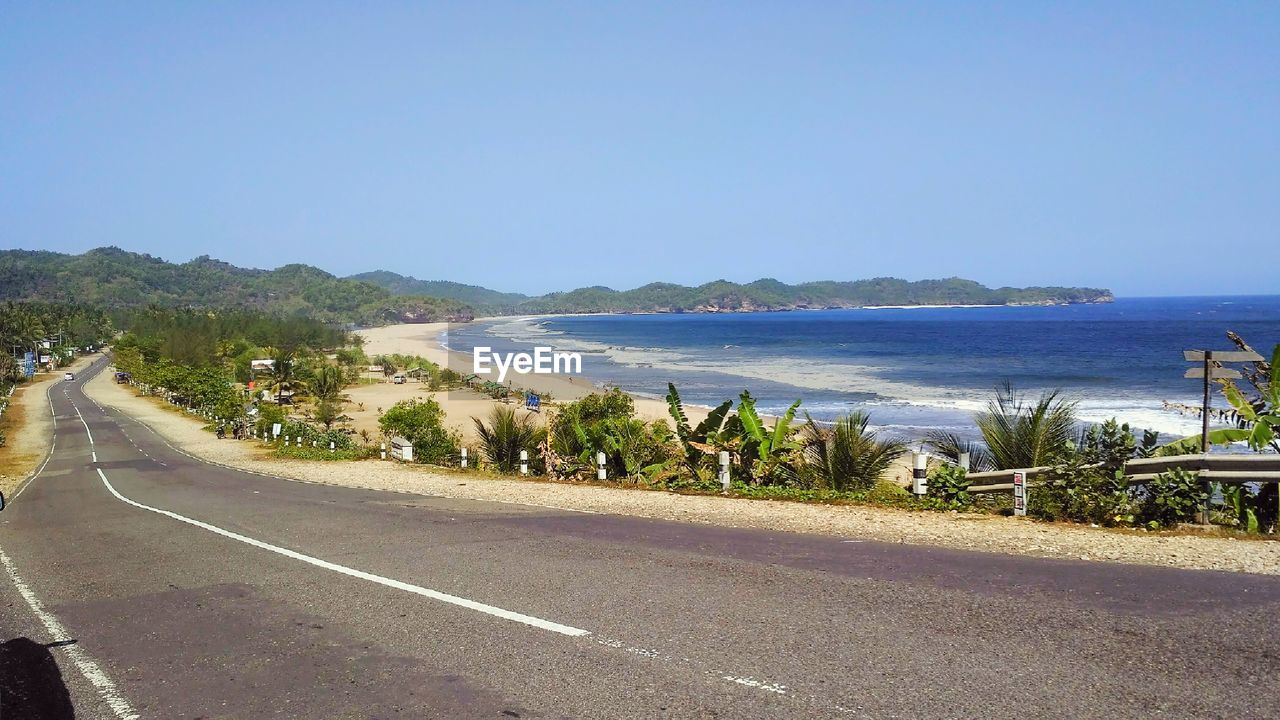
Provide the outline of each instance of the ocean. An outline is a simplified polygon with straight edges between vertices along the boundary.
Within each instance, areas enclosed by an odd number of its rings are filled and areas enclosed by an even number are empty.
[[[1232,329],[1266,356],[1280,340],[1280,296],[1121,298],[1110,304],[1064,306],[889,308],[726,314],[680,314],[517,317],[451,326],[447,341],[452,349],[469,352],[473,345],[489,345],[500,351],[526,350],[536,344],[583,354],[585,377],[642,395],[664,397],[668,380],[675,383],[686,402],[713,406],[749,388],[762,412],[778,414],[798,398],[803,410],[824,421],[857,408],[869,412],[874,427],[912,440],[937,427],[974,438],[973,414],[983,408],[995,388],[1006,380],[1033,397],[1045,389],[1059,389],[1078,402],[1080,419],[1096,423],[1111,418],[1173,437],[1198,433],[1198,419],[1163,409],[1163,402],[1199,405],[1201,382],[1184,378],[1183,349],[1235,349],[1224,334]]]

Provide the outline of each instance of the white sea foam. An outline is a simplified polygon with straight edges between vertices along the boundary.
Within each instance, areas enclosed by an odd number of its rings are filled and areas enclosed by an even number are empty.
[[[889,378],[891,367],[782,356],[754,358],[742,355],[701,356],[666,348],[617,346],[576,337],[546,327],[543,317],[527,317],[502,320],[485,329],[488,334],[521,343],[552,343],[558,350],[587,353],[588,374],[592,354],[624,367],[669,370],[678,384],[680,374],[711,373],[786,384],[802,389],[855,394],[870,398],[863,400],[820,400],[806,403],[803,408],[819,416],[833,415],[861,407],[874,407],[948,411],[948,415],[971,415],[984,409],[993,390],[939,385],[924,385]],[[1086,422],[1102,422],[1113,417],[1135,428],[1155,430],[1163,434],[1182,436],[1198,433],[1199,420],[1163,410],[1161,399],[1130,393],[1116,394],[1112,391],[1099,389],[1090,394],[1069,391],[1065,394],[1079,401],[1079,417]],[[786,405],[759,407],[766,414],[784,413]],[[1041,388],[1025,387],[1025,391],[1034,395]],[[899,425],[879,426],[890,430]]]

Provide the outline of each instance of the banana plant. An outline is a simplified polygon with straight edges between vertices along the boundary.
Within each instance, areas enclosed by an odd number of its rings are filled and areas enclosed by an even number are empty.
[[[681,399],[677,390],[673,383],[669,383],[669,391],[666,398],[675,427],[675,432],[684,450],[685,463],[693,474],[700,477],[705,474],[705,460],[723,446],[728,446],[737,424],[736,419],[728,414],[733,404],[731,400],[726,401],[711,411],[705,419],[695,427],[691,427]]]
[[[758,482],[775,476],[784,470],[785,464],[801,446],[794,440],[791,426],[801,402],[797,400],[775,423],[771,430],[765,427],[756,410],[755,403],[749,392],[744,390],[740,396],[737,414],[742,428],[741,456],[743,464],[754,482]]]
[[[1221,493],[1226,507],[1230,509],[1240,529],[1250,533],[1257,533],[1259,529],[1259,522],[1256,510],[1257,499],[1248,488],[1242,485],[1230,485],[1222,484],[1217,487]]]
[[[1242,429],[1246,431],[1244,438],[1253,450],[1260,451],[1268,447],[1280,453],[1280,377],[1280,345],[1276,345],[1270,363],[1258,363],[1259,368],[1266,370],[1265,380],[1253,383],[1260,396],[1252,401],[1248,400],[1231,380],[1220,380],[1224,395],[1241,419]]]

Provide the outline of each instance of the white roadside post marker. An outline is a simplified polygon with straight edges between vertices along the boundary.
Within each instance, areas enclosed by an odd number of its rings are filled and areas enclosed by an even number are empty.
[[[913,453],[913,474],[912,491],[915,495],[920,496],[927,494],[928,487],[927,478],[927,464],[928,456],[924,453]]]
[[[719,479],[722,486],[722,491],[728,493],[731,485],[729,469],[729,453],[726,451],[720,451],[718,456],[719,466]]]
[[[386,451],[386,446],[385,442],[381,444],[381,459],[385,461],[387,456]]]
[[[598,467],[597,472],[597,480],[607,480],[607,475],[605,467],[606,460],[606,456],[604,452],[598,452],[596,458]]]
[[[461,468],[466,469],[468,465],[468,450],[464,446],[461,450]]]
[[[1027,504],[1028,496],[1026,482],[1026,475],[1025,471],[1020,470],[1013,473],[1014,516],[1026,516]]]
[[[300,435],[297,438],[297,447],[301,448],[303,445],[303,439]]]
[[[958,454],[958,466],[968,472],[970,469],[970,454],[966,452]]]
[[[527,450],[520,450],[520,474],[523,476],[528,475],[528,454]]]
[[[331,452],[335,452],[335,443],[336,442],[332,441],[329,444],[329,448]]]

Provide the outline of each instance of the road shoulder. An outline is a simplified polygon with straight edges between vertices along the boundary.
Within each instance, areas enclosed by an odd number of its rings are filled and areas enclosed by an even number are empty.
[[[256,443],[221,440],[202,430],[200,421],[180,414],[157,400],[137,396],[131,388],[114,384],[109,373],[102,373],[84,385],[86,394],[101,405],[113,407],[146,425],[176,448],[198,459],[254,473],[309,482],[464,499],[522,504],[591,513],[613,514],[745,528],[795,532],[1030,556],[1280,575],[1280,542],[1113,532],[1098,529],[993,516],[953,513],[915,512],[860,506],[836,506],[703,496],[549,482],[496,479],[426,467],[379,461],[313,462],[277,459]]]

